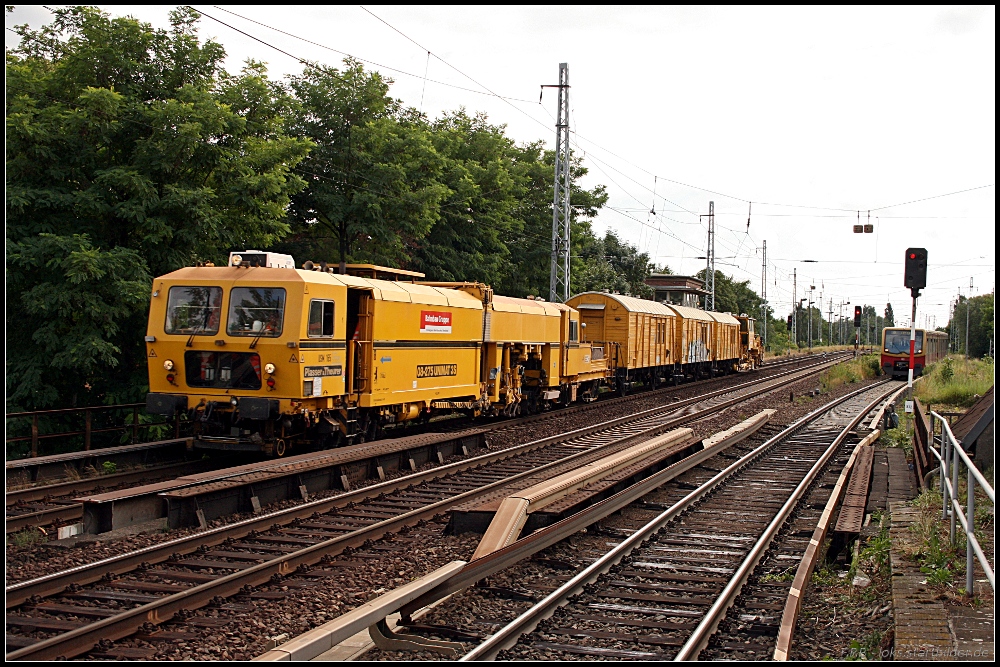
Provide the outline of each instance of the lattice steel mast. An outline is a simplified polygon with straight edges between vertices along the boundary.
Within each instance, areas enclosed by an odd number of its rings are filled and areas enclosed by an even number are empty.
[[[709,201],[708,226],[708,232],[706,278],[705,288],[708,293],[706,300],[706,311],[715,311],[715,240],[714,217],[714,201]]]
[[[549,301],[565,302],[570,296],[570,222],[571,218],[570,199],[570,156],[568,63],[559,63],[558,102],[554,181],[552,241],[550,284]]]
[[[761,312],[763,327],[763,338],[762,343],[765,348],[767,347],[767,331],[768,319],[767,296],[767,273],[766,269],[767,263],[767,252],[766,241],[764,239],[762,253],[762,271]]]

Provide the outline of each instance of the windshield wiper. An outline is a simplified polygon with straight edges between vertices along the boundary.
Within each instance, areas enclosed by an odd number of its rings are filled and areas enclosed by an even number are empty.
[[[255,349],[255,348],[257,344],[260,339],[264,334],[263,330],[262,329],[261,333],[256,336],[251,343],[249,347],[249,349]]]

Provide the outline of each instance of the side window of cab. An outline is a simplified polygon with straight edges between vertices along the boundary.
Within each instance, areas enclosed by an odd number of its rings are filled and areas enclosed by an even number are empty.
[[[311,299],[310,304],[308,327],[308,338],[332,338],[334,335],[334,316],[335,302],[330,300]]]

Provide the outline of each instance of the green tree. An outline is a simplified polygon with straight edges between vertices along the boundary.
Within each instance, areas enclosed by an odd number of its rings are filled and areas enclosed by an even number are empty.
[[[720,312],[730,312],[736,314],[744,314],[755,315],[760,312],[761,298],[751,287],[749,280],[738,282],[733,278],[716,269],[715,276],[715,311]],[[698,278],[704,281],[707,274],[705,268],[696,274]]]
[[[412,266],[423,272],[432,280],[455,281],[478,281],[493,285],[500,285],[512,259],[512,251],[507,242],[523,232],[524,222],[520,216],[520,203],[529,188],[528,172],[531,167],[520,159],[523,154],[505,134],[503,126],[490,125],[485,114],[470,116],[463,109],[444,115],[430,125],[432,143],[445,162],[440,179],[448,188],[447,200],[439,207],[439,217],[425,238],[415,244]]]
[[[552,193],[554,169],[554,152],[544,150],[544,141],[519,146],[517,159],[523,166],[525,177],[525,190],[515,209],[514,215],[523,221],[523,227],[511,230],[511,235],[505,239],[511,259],[505,267],[500,280],[494,287],[498,293],[519,296],[533,295],[548,298],[549,292],[552,242]],[[587,190],[579,186],[579,180],[588,173],[579,159],[574,157],[571,161],[570,175],[571,179],[571,295],[584,291],[577,280],[584,275],[583,268],[587,261],[584,256],[585,250],[593,245],[592,220],[607,201],[607,194],[603,184]]]
[[[608,229],[603,238],[585,237],[586,244],[581,251],[581,265],[577,270],[580,275],[572,277],[572,283],[580,291],[597,291],[606,290],[646,298],[653,298],[653,289],[644,283],[652,271],[653,266],[647,253],[640,253],[636,247],[620,239],[614,231]]]
[[[892,304],[887,302],[884,314],[884,326],[890,328],[895,326],[894,319]]]
[[[982,357],[990,352],[995,336],[994,311],[994,296],[992,293],[969,298],[962,296],[954,311],[947,330],[949,334],[953,333],[957,342],[955,347],[956,351],[965,353],[974,358]],[[966,350],[966,340],[968,340],[968,350]]]
[[[20,354],[7,356],[7,409],[135,400],[146,391],[143,338],[151,278],[201,259],[221,261],[229,249],[268,246],[288,231],[283,215],[290,195],[305,186],[290,170],[308,151],[308,141],[286,137],[281,116],[289,103],[266,78],[263,66],[251,62],[239,76],[225,76],[220,67],[225,51],[215,42],[200,43],[196,33],[197,13],[184,7],[171,13],[171,30],[157,30],[132,18],[112,18],[92,7],[57,8],[53,22],[37,31],[16,27],[22,43],[7,53],[6,88],[7,282],[7,336]]]
[[[302,74],[291,78],[290,87],[298,102],[288,128],[293,135],[308,138],[316,146],[296,171],[310,186],[294,197],[289,211],[294,235],[280,248],[304,259],[324,260],[336,258],[343,264],[355,260],[405,267],[417,247],[440,216],[440,206],[450,192],[440,178],[446,162],[435,149],[429,130],[422,118],[403,109],[399,101],[387,96],[392,81],[375,72],[366,72],[361,64],[348,58],[342,70],[317,65],[307,66]]]

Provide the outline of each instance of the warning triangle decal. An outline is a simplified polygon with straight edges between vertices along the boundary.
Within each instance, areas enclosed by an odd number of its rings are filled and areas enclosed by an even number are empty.
[[[155,354],[155,350],[151,349],[148,356],[151,358],[154,358],[158,356]]]
[[[295,354],[293,353],[289,361],[291,363],[298,363],[298,361]]]

